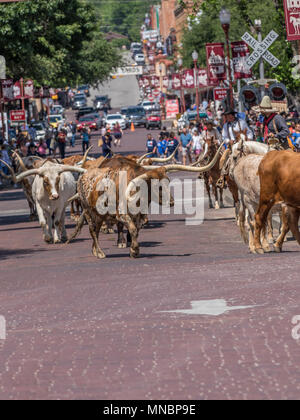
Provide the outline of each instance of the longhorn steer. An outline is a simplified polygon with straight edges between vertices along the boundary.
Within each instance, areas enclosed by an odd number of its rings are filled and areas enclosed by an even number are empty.
[[[35,175],[32,187],[32,196],[35,203],[40,224],[43,230],[43,238],[45,242],[52,243],[56,243],[67,240],[65,225],[65,210],[68,204],[68,199],[74,195],[76,191],[76,182],[71,172],[83,173],[85,170],[77,167],[57,164],[47,160],[38,168],[27,170],[16,177],[11,167],[10,170],[16,183],[21,181],[28,177]],[[54,239],[52,232],[52,218],[54,223]]]
[[[257,253],[264,253],[261,243],[260,235],[269,213],[272,207],[276,204],[281,203],[285,203],[288,208],[288,221],[289,226],[285,226],[282,232],[286,234],[289,228],[300,245],[300,235],[298,226],[298,222],[300,213],[300,155],[289,150],[286,151],[272,151],[268,153],[260,163],[258,171],[261,186],[260,193],[260,199],[258,208],[255,217],[255,230],[254,245]],[[282,243],[279,243],[276,251],[282,252]]]
[[[130,256],[134,258],[139,256],[138,234],[147,216],[140,211],[133,215],[130,208],[125,212],[120,211],[120,203],[121,189],[119,182],[120,172],[126,171],[127,179],[127,186],[125,194],[126,207],[134,199],[131,194],[132,187],[139,186],[140,181],[146,182],[148,188],[147,205],[152,200],[161,204],[162,200],[162,192],[160,188],[159,197],[151,197],[150,193],[151,189],[151,180],[155,179],[159,181],[168,180],[167,175],[169,171],[205,172],[215,165],[222,147],[220,147],[216,155],[211,163],[205,167],[199,168],[193,168],[188,166],[178,165],[170,165],[162,166],[157,168],[149,166],[145,167],[139,165],[130,159],[123,157],[113,158],[104,162],[100,168],[94,168],[89,170],[79,178],[77,187],[79,197],[83,207],[83,213],[82,217],[86,218],[93,241],[92,254],[98,258],[104,258],[105,254],[98,244],[98,236],[103,222],[107,222],[117,224],[118,228],[118,246],[121,247],[127,246],[122,232],[124,226],[128,229],[130,244]],[[104,191],[98,186],[106,180],[114,184],[115,188],[115,211],[104,213],[99,210],[99,203],[103,198]],[[170,204],[172,204],[172,198],[170,198]]]

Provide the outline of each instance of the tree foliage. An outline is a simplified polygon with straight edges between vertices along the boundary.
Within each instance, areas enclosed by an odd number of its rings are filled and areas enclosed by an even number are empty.
[[[290,90],[294,91],[300,87],[299,81],[294,80],[291,73],[293,66],[291,63],[293,56],[292,45],[286,39],[284,15],[283,2],[276,0],[209,0],[202,2],[198,0],[194,0],[195,11],[201,10],[202,14],[198,24],[194,23],[191,30],[186,30],[184,35],[182,52],[185,66],[192,66],[192,60],[191,55],[194,48],[198,51],[200,64],[206,67],[206,57],[205,44],[212,42],[224,42],[224,33],[219,20],[219,12],[224,5],[231,13],[230,36],[230,41],[240,40],[242,35],[247,31],[255,35],[254,21],[259,18],[262,22],[262,34],[263,38],[273,29],[279,34],[278,38],[269,50],[281,61],[280,65],[274,70],[266,62],[265,71],[265,76],[269,78],[276,78],[285,83]],[[253,69],[256,77],[260,76],[257,63]],[[181,2],[185,4],[186,0]]]
[[[15,78],[32,78],[36,84],[45,85],[56,87],[75,84],[82,82],[93,84],[103,80],[108,76],[112,68],[118,64],[119,59],[118,54],[102,37],[93,7],[84,0],[31,0],[24,2],[0,5],[0,52],[6,58],[7,68],[7,76]]]
[[[119,33],[128,37],[130,41],[140,41],[140,31],[145,19],[145,14],[149,12],[151,5],[160,3],[160,0],[127,0],[123,1],[109,0],[89,0],[97,5],[98,13],[101,20],[101,27],[104,32],[111,31]]]

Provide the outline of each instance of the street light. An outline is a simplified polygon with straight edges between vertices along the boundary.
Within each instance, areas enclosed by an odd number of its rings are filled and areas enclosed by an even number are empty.
[[[180,90],[181,108],[181,113],[184,113],[186,109],[185,104],[185,100],[183,91],[182,86],[182,71],[183,61],[181,57],[179,57],[177,61],[177,65],[179,69],[180,81]]]
[[[194,63],[194,80],[196,92],[196,99],[197,117],[197,118],[198,123],[200,118],[199,111],[199,97],[198,84],[198,80],[197,73],[198,69],[197,65],[198,55],[197,51],[194,50],[192,54],[192,58]]]
[[[230,11],[224,8],[222,8],[219,15],[220,21],[225,34],[227,51],[227,58],[228,76],[229,86],[230,100],[230,104],[231,108],[234,108],[233,89],[232,77],[231,72],[230,57],[229,36],[229,32],[231,17]]]

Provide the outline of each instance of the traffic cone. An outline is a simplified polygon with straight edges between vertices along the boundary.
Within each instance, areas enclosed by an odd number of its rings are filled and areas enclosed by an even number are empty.
[[[131,122],[131,131],[134,132],[135,130],[134,124],[135,123]]]

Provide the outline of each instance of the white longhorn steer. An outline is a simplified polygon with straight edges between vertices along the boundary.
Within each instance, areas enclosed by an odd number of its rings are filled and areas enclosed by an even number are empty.
[[[57,164],[46,160],[40,168],[33,169],[26,171],[15,177],[15,181],[19,182],[27,176],[36,175],[32,185],[32,195],[35,202],[40,225],[43,229],[43,238],[45,242],[50,243],[66,242],[67,238],[65,227],[65,210],[68,204],[68,200],[76,193],[76,182],[71,172],[85,173],[85,170],[79,167]],[[54,238],[52,234],[52,225],[54,222]]]

